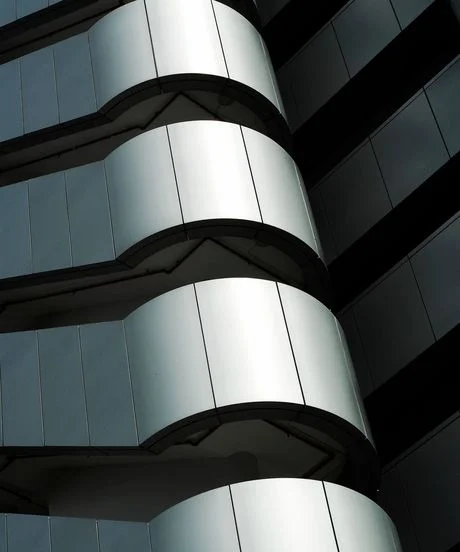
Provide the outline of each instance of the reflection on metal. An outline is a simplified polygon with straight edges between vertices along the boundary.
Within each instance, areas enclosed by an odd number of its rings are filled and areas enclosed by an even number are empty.
[[[234,121],[264,132],[287,144],[288,132],[280,95],[267,51],[256,28],[238,12],[217,1],[190,0],[185,3],[180,0],[134,0],[99,19],[88,31],[0,66],[0,75],[3,85],[0,91],[0,105],[21,103],[21,108],[2,112],[3,125],[0,129],[0,167],[4,184],[46,170],[58,170],[67,163],[73,165],[104,157],[118,143],[111,138],[117,135],[119,144],[144,130],[184,120],[184,106],[189,119],[215,118]],[[16,71],[21,72],[21,81],[16,78]]]

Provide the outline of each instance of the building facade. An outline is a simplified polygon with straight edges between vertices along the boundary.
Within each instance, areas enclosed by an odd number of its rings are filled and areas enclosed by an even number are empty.
[[[445,552],[458,544],[458,406],[451,360],[457,342],[459,311],[458,187],[453,185],[460,134],[458,106],[460,33],[455,4],[443,1],[364,0],[320,2],[249,0],[4,0],[0,7],[0,363],[0,550],[11,552],[137,552],[310,550],[314,552]]]

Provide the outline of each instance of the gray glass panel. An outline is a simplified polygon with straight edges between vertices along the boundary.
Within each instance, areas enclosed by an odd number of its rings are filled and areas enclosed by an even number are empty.
[[[394,38],[399,34],[400,28],[393,9],[389,0],[355,0],[336,17],[333,24],[351,76],[355,75]]]
[[[249,166],[239,126],[220,122],[188,122],[170,126],[171,145],[185,222],[218,218],[241,219],[261,221]]]
[[[45,442],[46,446],[87,446],[89,442],[87,424],[78,329],[72,326],[39,331],[38,336],[43,413]]]
[[[29,552],[33,550],[35,552],[51,552],[50,537],[49,518],[45,516],[7,514],[7,548],[8,552]]]
[[[133,245],[145,238],[165,229],[182,224],[182,220],[170,150],[165,127],[138,136],[122,146],[108,156],[105,162],[116,252],[118,256]]]
[[[370,143],[366,142],[362,147],[322,182],[319,186],[328,220],[334,234],[334,239],[340,254],[390,211],[392,207],[374,154]]]
[[[96,102],[89,46],[88,34],[84,33],[55,44],[54,49],[59,110],[59,116],[61,123],[96,111]]]
[[[11,61],[11,62],[0,65],[0,118],[1,122],[0,129],[0,141],[2,141],[19,136],[23,134],[23,121],[22,100],[21,87],[20,66],[19,61]]]
[[[217,406],[222,406],[248,402],[265,401],[281,401],[303,404],[302,396],[278,294],[275,283],[256,279],[235,279],[209,281],[196,284],[199,305],[202,318],[203,329]]]
[[[43,446],[42,412],[41,405],[37,340],[37,332],[20,332],[0,335],[0,360],[2,396],[3,434],[5,446]]]
[[[99,552],[96,528],[96,521],[88,519],[78,519],[54,517],[50,518],[51,534],[51,540],[52,552]]]
[[[141,523],[109,521],[103,521],[98,521],[98,528],[100,552],[133,552],[151,552],[151,548],[147,523]]]
[[[28,201],[28,193],[27,184],[21,183],[15,185],[7,186],[0,189],[0,278],[6,278],[19,275],[32,273],[32,262],[30,228]]]
[[[55,173],[29,181],[29,194],[33,261],[34,272],[65,268],[72,265],[65,181],[64,173]]]
[[[25,133],[30,132],[54,125],[59,123],[55,71],[52,47],[48,47],[25,56],[20,60],[21,68],[23,102],[24,124]]]
[[[8,24],[16,19],[16,0],[3,0],[0,4],[0,26]]]
[[[156,552],[182,552],[186,550],[192,552],[236,552],[240,551],[231,501],[228,487],[223,487],[200,495],[177,505],[156,517],[150,524],[152,550]]]
[[[122,321],[80,326],[81,344],[90,431],[91,445],[100,446],[132,446],[137,445],[137,439],[135,423],[133,401],[127,356],[125,336]]]
[[[347,420],[367,435],[367,430],[362,417],[359,401],[348,371],[347,361],[333,314],[322,304],[307,294],[289,286],[279,284],[279,288],[287,325],[305,398],[307,404],[327,411]]]
[[[36,11],[46,8],[48,5],[48,0],[17,0],[17,17],[20,18],[30,14]]]
[[[460,489],[460,449],[458,445],[460,438],[460,419],[457,419],[411,454],[398,465],[403,482],[411,514],[422,552],[429,552],[433,550],[455,550],[454,545],[460,541],[460,527],[458,522]]]
[[[421,94],[375,135],[372,139],[378,160],[393,204],[397,204],[412,192],[448,160],[448,155],[425,94]]]
[[[266,54],[261,38],[257,31],[249,21],[236,11],[219,2],[214,2],[214,9],[230,78],[248,85],[259,92],[267,98],[282,112],[282,107],[274,81],[274,76],[270,61]]]
[[[91,164],[66,171],[66,182],[73,264],[77,266],[111,260],[115,257],[113,241],[109,205],[104,166],[104,161]]]
[[[340,552],[389,552],[402,552],[399,541],[395,540],[395,533],[392,526],[392,522],[386,513],[373,502],[366,497],[358,493],[331,483],[325,483],[325,487],[333,524]]]
[[[264,25],[278,13],[290,0],[262,0],[258,6],[258,10],[262,20],[262,24]]]
[[[281,90],[284,96],[287,90],[291,89],[297,106],[297,119],[290,122],[294,130],[310,117],[336,93],[349,79],[348,73],[334,32],[331,25],[329,25],[310,42],[289,62],[280,69],[277,74]]]
[[[97,103],[99,109],[110,100],[119,94],[138,84],[156,77],[154,61],[144,4],[142,1],[137,1],[118,8],[98,21],[89,32],[91,55],[94,73]]]
[[[390,274],[355,305],[354,310],[364,349],[374,384],[378,387],[434,342],[434,339],[416,282],[408,262]]]
[[[458,99],[460,95],[460,58],[427,88],[426,92],[450,154],[454,156],[460,149],[460,103]]]
[[[146,0],[147,10],[158,71],[160,76],[184,73],[199,73],[217,75],[227,78],[227,73],[211,1],[207,0],[169,0],[165,2],[154,0]]]
[[[436,337],[440,338],[460,322],[460,218],[459,217],[432,240],[411,259],[412,264]]]
[[[308,550],[308,552],[337,552],[334,535],[321,482],[305,481],[294,479],[270,479],[239,484],[231,486],[241,550],[251,552],[284,551],[300,552]]]
[[[408,25],[430,5],[435,0],[392,0],[392,4],[394,8],[402,28],[404,28]]]
[[[125,324],[139,436],[141,442],[161,429],[188,416],[214,408],[214,404],[200,323],[193,286],[187,286],[164,295],[144,305],[126,318]]]
[[[302,193],[294,162],[284,149],[267,137],[255,131],[245,128],[243,132],[252,173],[259,203],[264,223],[286,230],[306,243],[315,251],[319,253],[315,234],[306,207],[305,198]]]

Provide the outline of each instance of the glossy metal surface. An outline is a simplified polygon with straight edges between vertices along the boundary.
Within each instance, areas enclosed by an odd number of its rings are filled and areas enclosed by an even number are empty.
[[[0,140],[2,141],[19,136],[24,132],[22,105],[20,64],[18,60],[13,61],[0,65],[0,116],[2,123],[0,126]]]
[[[146,0],[146,5],[156,62],[159,75],[184,74],[190,74],[199,73],[217,75],[225,78],[228,76],[218,30],[213,11],[213,2],[206,0],[170,0],[166,2],[155,0]],[[174,28],[174,37],[171,35]]]
[[[167,426],[184,418],[214,408],[214,403],[194,290],[192,286],[186,286],[151,301],[135,311],[125,320],[126,334],[139,436],[140,443]]]
[[[265,281],[246,279],[227,279],[204,282],[196,284],[198,302],[202,319],[204,335],[217,407],[243,402],[274,401],[302,404],[303,400],[277,290],[274,283]]]
[[[358,395],[348,369],[347,359],[344,350],[334,315],[320,302],[308,295],[294,288],[278,283],[281,298],[298,371],[307,404],[331,412],[345,419],[358,428],[366,435],[371,434],[364,424]]]
[[[260,216],[250,170],[241,135],[240,127],[236,125],[214,122],[203,124],[199,122],[190,122],[170,126],[171,147],[185,222],[209,219],[242,219],[260,221]]]
[[[182,220],[171,156],[166,129],[160,128],[137,137],[120,147],[107,157],[105,163],[116,254],[119,255],[134,244],[159,231],[182,224]]]
[[[392,522],[386,513],[372,501],[358,493],[330,483],[325,483],[325,490],[331,514],[332,521],[340,552],[367,552],[371,550],[375,552],[402,552],[397,534]]]
[[[97,106],[101,107],[117,95],[136,85],[157,77],[156,73],[149,31],[143,2],[138,0],[121,7],[98,21],[89,32],[89,38],[96,90]]]

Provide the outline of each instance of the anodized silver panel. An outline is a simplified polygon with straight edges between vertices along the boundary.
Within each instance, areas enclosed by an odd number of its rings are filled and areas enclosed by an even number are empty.
[[[242,552],[274,552],[282,551],[303,552],[337,552],[334,535],[322,484],[317,482],[294,479],[268,479],[231,485],[236,520]]]
[[[393,205],[397,204],[404,199],[444,164],[448,161],[449,157],[426,96],[423,92],[382,128],[372,139],[377,158]]]
[[[171,146],[181,202],[185,222],[222,218],[251,220],[261,222],[260,215],[249,166],[239,126],[227,123],[198,121],[178,124],[169,127]]]
[[[45,8],[48,6],[48,0],[16,0],[17,10],[17,18],[21,18],[32,13]]]
[[[460,322],[460,217],[453,221],[440,233],[436,236],[412,257],[411,261],[417,282],[420,288],[435,336],[439,339]]]
[[[83,367],[89,423],[90,441],[91,446],[134,446],[138,445],[136,430],[134,409],[124,330],[122,321],[116,321],[97,324],[84,325],[80,327],[80,333]]]
[[[64,173],[55,173],[28,181],[30,210],[33,268],[35,273],[55,269],[61,269],[72,266],[71,250],[65,181]]]
[[[66,186],[73,266],[83,265],[111,260],[115,257],[109,204],[104,165],[102,161],[67,170],[65,175],[66,179]]]
[[[357,394],[348,370],[347,360],[334,316],[327,308],[314,298],[301,291],[289,286],[278,284],[279,290],[298,371],[305,398],[306,404],[332,413],[348,421],[363,432],[367,437],[368,429],[364,423]]]
[[[186,286],[171,292],[147,303],[125,318],[125,326],[139,436],[139,442],[143,441],[161,429],[188,416],[214,408],[214,403],[196,300],[193,286]]]
[[[28,199],[28,188],[26,183],[22,183],[14,185],[7,186],[0,188],[0,278],[6,278],[31,273],[32,271],[32,260],[30,226]]]
[[[29,552],[32,550],[35,552],[51,552],[49,519],[47,516],[29,515],[7,514],[7,548],[8,552]]]
[[[159,0],[145,0],[158,72],[160,76],[179,74],[194,74],[198,73],[216,75],[227,78],[227,72],[211,0],[170,0],[166,2]]]
[[[96,529],[96,521],[89,519],[68,518],[60,517],[50,517],[51,547],[52,552],[100,552],[98,544],[98,537]]]
[[[209,281],[198,283],[196,287],[206,346],[217,407],[249,402],[283,402],[303,404],[302,394],[293,358],[276,284],[272,282],[253,279],[238,278]]]
[[[284,116],[284,111],[275,80],[273,69],[260,35],[251,23],[238,12],[219,2],[213,2],[217,22],[230,78],[245,84],[262,94],[272,102]]]
[[[294,161],[285,150],[269,138],[248,128],[243,128],[243,134],[258,199],[264,223],[284,230],[289,232],[306,243],[318,254],[317,237],[306,207],[307,198],[302,193]]]
[[[400,33],[400,27],[391,4],[390,0],[354,0],[334,19],[333,24],[351,77],[357,73],[390,42]]]
[[[169,144],[165,126],[138,136],[120,147],[106,158],[105,163],[116,252],[117,256],[141,240],[162,230],[182,224],[182,220]]]
[[[3,430],[3,446],[44,446],[41,401],[37,333],[31,331],[5,334],[0,334],[0,364]]]
[[[392,207],[376,158],[369,141],[366,141],[351,157],[334,169],[319,185],[328,222],[333,234],[339,253],[344,251],[390,211]]]
[[[100,520],[98,524],[99,545],[100,549],[98,552],[134,552],[152,552],[150,542],[148,527],[146,523],[112,521],[108,520]]]
[[[156,552],[214,552],[240,552],[238,538],[230,495],[228,487],[223,487],[197,496],[173,507],[159,515],[150,522],[150,530],[152,550]]]
[[[89,46],[88,33],[84,33],[60,42],[54,45],[54,53],[60,123],[92,113],[96,111],[96,102]]]
[[[16,19],[16,0],[3,0],[0,4],[0,26],[8,24]]]
[[[368,498],[358,493],[331,483],[324,483],[338,546],[340,552],[390,552],[402,552],[396,532],[392,526],[392,522],[386,513],[378,506]]]
[[[31,53],[25,56],[20,58],[24,123],[24,131],[27,133],[58,124],[59,122],[56,82],[53,51],[53,47],[49,47]]]
[[[137,0],[115,10],[98,21],[89,31],[90,47],[94,73],[97,103],[99,109],[116,96],[121,93],[136,85],[157,77],[144,3],[142,0]]]
[[[7,140],[22,135],[24,131],[23,120],[23,110],[21,85],[20,64],[18,60],[14,60],[10,62],[0,65],[0,118],[1,122],[0,129],[0,141]]]
[[[45,442],[45,446],[87,446],[89,441],[83,379],[78,328],[74,326],[55,328],[38,331],[39,360]]]

